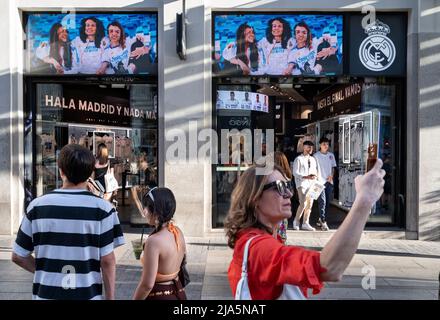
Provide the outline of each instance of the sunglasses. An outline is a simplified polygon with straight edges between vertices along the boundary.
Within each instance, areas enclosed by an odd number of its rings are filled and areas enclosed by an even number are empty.
[[[267,184],[263,186],[263,191],[274,188],[276,188],[276,189],[280,196],[285,197],[290,197],[293,193],[293,185],[292,181],[287,181],[277,180],[275,181]]]

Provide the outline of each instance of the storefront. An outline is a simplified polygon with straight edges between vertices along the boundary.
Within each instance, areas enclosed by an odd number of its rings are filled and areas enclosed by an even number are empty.
[[[334,196],[327,219],[331,227],[337,228],[351,208],[356,194],[354,180],[356,176],[365,173],[368,145],[373,142],[378,148],[378,155],[384,162],[384,168],[387,172],[384,196],[373,209],[368,223],[368,227],[389,226],[403,228],[405,223],[405,189],[401,163],[405,163],[405,138],[402,133],[405,126],[405,115],[400,110],[404,109],[406,42],[404,35],[406,28],[407,14],[378,14],[376,22],[365,29],[360,28],[362,16],[357,13],[334,14],[275,12],[237,12],[231,13],[215,12],[213,16],[213,91],[215,110],[213,114],[213,122],[220,135],[221,130],[272,129],[276,132],[273,141],[263,141],[267,144],[272,143],[274,150],[284,152],[293,170],[293,161],[302,151],[302,143],[310,139],[319,150],[319,140],[324,137],[330,139],[330,152],[334,153],[337,165],[334,178]],[[230,195],[239,176],[250,164],[234,160],[234,145],[230,151],[230,163],[213,165],[213,227],[222,227],[229,205]],[[311,220],[318,221],[318,210],[316,201]],[[297,201],[292,207],[293,217],[298,205]],[[243,143],[235,154],[243,153]]]
[[[110,167],[119,186],[112,199],[117,206],[121,222],[135,224],[144,223],[135,204],[135,197],[139,198],[140,192],[158,185],[158,110],[157,87],[157,14],[153,12],[135,13],[111,13],[83,12],[74,16],[53,12],[29,13],[24,14],[25,27],[27,39],[25,60],[26,66],[24,82],[26,92],[24,110],[25,135],[24,140],[25,168],[24,172],[25,206],[32,199],[62,186],[57,164],[58,156],[62,147],[70,143],[82,145],[98,156],[98,148],[105,146],[108,151]],[[101,47],[94,44],[101,43]]]
[[[117,198],[121,220],[127,223],[143,223],[132,201],[132,188],[138,186],[168,186],[175,193],[177,202],[176,221],[188,237],[224,241],[223,223],[234,182],[244,169],[240,149],[230,149],[230,161],[214,163],[212,158],[200,152],[206,140],[197,132],[205,128],[220,134],[221,129],[262,130],[260,144],[269,147],[272,138],[275,150],[283,151],[292,162],[300,149],[297,142],[312,138],[315,143],[323,136],[330,137],[337,160],[335,198],[330,209],[331,227],[336,228],[345,216],[353,197],[351,177],[365,169],[365,142],[376,142],[387,171],[386,192],[372,213],[368,225],[369,235],[378,237],[435,240],[440,239],[439,199],[440,123],[438,105],[440,101],[438,43],[440,37],[438,5],[436,1],[377,1],[367,7],[364,2],[345,0],[336,4],[326,1],[229,1],[187,0],[185,10],[181,0],[127,2],[115,0],[99,0],[86,3],[80,0],[68,0],[61,5],[53,1],[14,0],[5,2],[0,15],[0,27],[5,37],[0,63],[0,143],[1,147],[0,234],[11,234],[17,231],[25,206],[31,198],[46,193],[60,184],[55,164],[58,150],[66,143],[73,142],[88,146],[93,153],[101,143],[107,146],[119,186]],[[249,24],[255,44],[244,51],[236,46],[238,28],[245,23]],[[271,18],[285,19],[278,24],[290,30],[290,35],[274,46],[272,32],[266,30]],[[185,161],[168,161],[178,139],[186,142]],[[96,17],[91,31],[81,27],[83,18]],[[185,12],[186,29],[178,28],[176,14]],[[99,32],[101,44],[93,47],[87,35]],[[302,47],[295,31],[300,29],[308,45]],[[105,47],[110,48],[99,63],[94,58]],[[177,38],[179,29],[187,32],[184,40]],[[283,58],[293,63],[282,68]],[[316,207],[310,221],[316,223]],[[126,42],[120,40],[123,29]],[[274,130],[273,137],[265,130]],[[120,25],[110,25],[115,19]]]

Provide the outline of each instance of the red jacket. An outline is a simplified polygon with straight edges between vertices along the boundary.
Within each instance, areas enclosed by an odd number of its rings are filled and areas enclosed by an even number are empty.
[[[247,240],[256,235],[260,236],[253,239],[250,245],[248,260],[248,284],[251,295],[254,300],[272,300],[276,299],[281,295],[284,284],[298,285],[307,298],[307,288],[313,289],[313,294],[318,294],[323,287],[323,283],[320,279],[320,274],[326,271],[320,264],[320,253],[316,251],[307,250],[303,248],[283,245],[280,237],[278,235],[278,240],[263,230],[252,228],[239,231],[235,246],[232,260],[228,272],[228,276],[233,295],[234,297],[236,288],[241,276],[241,271],[244,249]]]

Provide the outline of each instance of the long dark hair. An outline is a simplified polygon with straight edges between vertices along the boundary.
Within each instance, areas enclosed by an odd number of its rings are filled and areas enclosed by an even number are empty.
[[[112,21],[107,27],[107,32],[110,39],[109,30],[110,26],[115,26],[119,28],[121,32],[121,36],[119,40],[119,44],[123,50],[125,47],[125,41],[126,37],[125,32],[121,24],[117,21]]]
[[[310,29],[307,24],[303,21],[302,21],[298,23],[297,23],[294,28],[294,38],[296,35],[296,31],[295,31],[297,27],[302,27],[306,29],[307,30],[307,34],[306,47],[310,49],[312,44],[312,35]]]
[[[158,225],[152,234],[159,232],[161,229],[163,224],[169,222],[173,218],[176,208],[176,202],[175,197],[173,193],[170,189],[163,187],[158,188],[154,188],[149,191],[143,195],[142,200],[142,204],[148,211],[151,214],[158,220]],[[149,196],[150,191],[153,198]]]
[[[61,23],[55,23],[51,28],[49,33],[50,39],[49,38],[50,46],[49,56],[53,58],[61,64],[61,61],[64,60],[64,67],[70,69],[72,65],[72,55],[70,47],[70,41],[64,42],[59,42],[58,31],[59,28],[64,28]],[[59,52],[60,47],[64,47],[63,57],[61,57]]]
[[[242,23],[237,30],[236,35],[237,50],[236,57],[249,66],[249,60],[246,54],[246,52],[245,29],[249,28],[253,30],[253,28],[246,23]],[[250,50],[250,61],[251,69],[258,69],[258,50],[257,45],[255,39],[249,46]]]
[[[268,21],[268,25],[266,29],[266,38],[270,44],[271,43],[273,42],[274,37],[272,34],[272,24],[274,21],[278,21],[282,23],[283,27],[283,31],[281,39],[282,48],[287,49],[287,44],[289,40],[292,36],[292,31],[290,25],[285,19],[278,17],[277,17]]]
[[[86,22],[87,20],[91,20],[95,22],[96,26],[95,42],[95,47],[99,48],[101,44],[101,40],[104,38],[105,34],[105,30],[102,22],[98,19],[94,17],[88,17],[81,20],[80,34],[80,38],[82,42],[86,42],[87,38],[85,31],[86,26]]]

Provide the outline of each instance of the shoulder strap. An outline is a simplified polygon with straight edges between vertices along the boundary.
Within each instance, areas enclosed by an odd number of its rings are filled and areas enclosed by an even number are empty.
[[[243,256],[242,269],[242,276],[247,274],[248,254],[250,245],[250,244],[253,239],[259,236],[259,235],[252,237],[251,238],[247,240],[245,247]]]

